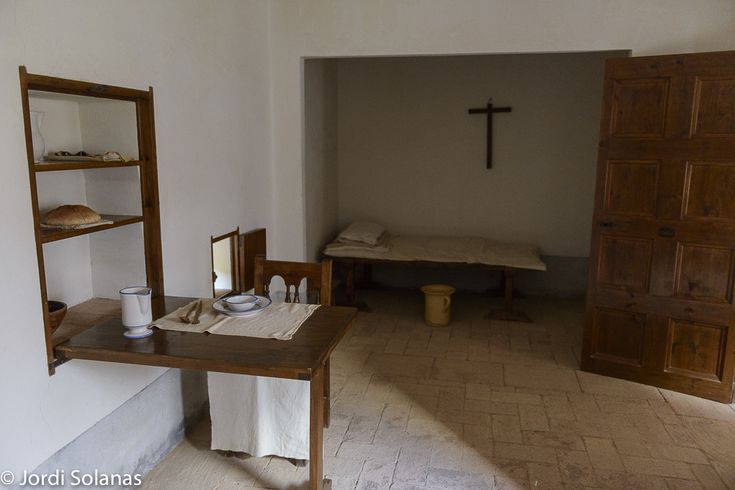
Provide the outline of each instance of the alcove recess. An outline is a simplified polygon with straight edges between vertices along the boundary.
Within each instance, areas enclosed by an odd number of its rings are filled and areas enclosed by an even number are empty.
[[[45,340],[50,375],[59,363],[53,349],[76,333],[116,314],[119,307],[118,290],[125,286],[146,284],[152,288],[154,297],[164,295],[152,88],[146,91],[31,74],[22,65],[19,70],[40,284],[40,305],[43,311]],[[78,230],[58,230],[41,227],[42,219],[47,211],[63,204],[83,204],[97,211],[108,223]],[[62,150],[75,154],[81,150],[92,155],[111,151],[132,156],[131,161],[89,161],[81,159],[50,161],[46,156]],[[44,160],[34,162],[31,111],[43,112],[40,132],[45,142]],[[53,333],[49,322],[48,300],[64,301],[70,308],[63,322]]]

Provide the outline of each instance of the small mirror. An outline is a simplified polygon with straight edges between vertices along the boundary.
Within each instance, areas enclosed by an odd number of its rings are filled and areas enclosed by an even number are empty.
[[[239,292],[238,275],[238,255],[237,251],[238,247],[239,227],[233,231],[222,235],[211,237],[212,272],[213,294],[215,298],[234,292]]]

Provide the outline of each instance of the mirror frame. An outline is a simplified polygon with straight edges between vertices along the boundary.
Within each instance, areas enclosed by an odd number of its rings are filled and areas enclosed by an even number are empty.
[[[213,297],[217,297],[215,285],[216,280],[214,260],[214,248],[215,244],[224,240],[230,240],[230,261],[232,284],[232,289],[220,296],[224,296],[240,291],[239,256],[238,250],[240,230],[238,226],[235,230],[218,236],[210,236],[211,269],[212,273],[211,279],[212,285],[212,291]]]

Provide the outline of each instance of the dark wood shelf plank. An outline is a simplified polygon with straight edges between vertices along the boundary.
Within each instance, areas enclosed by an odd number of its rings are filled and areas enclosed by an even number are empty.
[[[144,162],[140,160],[127,161],[129,162],[119,161],[80,161],[76,162],[66,161],[60,161],[56,162],[52,161],[37,163],[34,166],[35,172],[49,172],[54,171],[79,170],[105,168],[134,167],[141,166]]]
[[[101,298],[92,298],[84,302],[69,308],[61,324],[53,333],[53,345],[55,346],[94,326],[112,318],[120,317],[120,300]]]
[[[42,243],[47,243],[110,229],[144,221],[142,216],[122,215],[101,215],[103,220],[113,221],[112,223],[104,224],[82,229],[70,230],[60,230],[41,228],[41,239]]]

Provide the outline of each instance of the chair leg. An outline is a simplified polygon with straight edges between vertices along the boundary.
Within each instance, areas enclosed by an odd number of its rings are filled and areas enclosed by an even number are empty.
[[[330,423],[330,361],[331,360],[327,359],[324,366],[323,374],[324,386],[323,390],[324,396],[324,427],[329,427]]]

